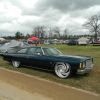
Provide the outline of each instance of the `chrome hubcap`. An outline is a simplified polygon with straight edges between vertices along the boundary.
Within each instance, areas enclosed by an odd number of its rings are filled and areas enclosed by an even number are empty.
[[[55,73],[61,78],[65,78],[69,76],[70,72],[70,66],[67,64],[61,63],[57,63],[55,66]]]
[[[16,61],[12,61],[13,66],[17,68],[18,66],[19,68],[20,62]]]

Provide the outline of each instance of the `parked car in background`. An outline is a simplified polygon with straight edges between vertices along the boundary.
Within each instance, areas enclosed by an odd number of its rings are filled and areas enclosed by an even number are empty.
[[[70,41],[68,40],[62,40],[61,42],[62,44],[66,44]]]
[[[44,43],[42,44],[48,44],[46,45],[50,44],[49,41],[50,40],[44,40]]]
[[[100,41],[95,41],[91,44],[93,44],[93,46],[100,46]]]
[[[68,40],[70,41],[66,44],[69,45],[77,45],[78,44],[77,40]]]
[[[52,71],[54,71],[57,76],[61,78],[66,78],[70,76],[72,72],[73,73],[82,74],[89,73],[92,69],[94,65],[93,62],[93,58],[89,56],[80,56],[70,55],[66,55],[60,52],[60,51],[53,47],[44,47],[37,46],[33,47],[28,47],[22,48],[14,53],[4,53],[3,58],[5,60],[11,62],[14,67],[17,68],[21,66],[27,66],[39,69],[47,70]]]
[[[57,40],[52,43],[54,44],[59,44],[57,45],[62,44],[60,40]]]

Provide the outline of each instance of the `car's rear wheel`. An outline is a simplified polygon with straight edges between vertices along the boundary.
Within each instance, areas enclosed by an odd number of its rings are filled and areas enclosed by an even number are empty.
[[[71,68],[69,64],[61,63],[56,63],[54,69],[55,72],[58,77],[62,78],[66,78],[70,76],[71,72]]]
[[[12,65],[16,68],[20,67],[20,62],[18,61],[12,61]]]

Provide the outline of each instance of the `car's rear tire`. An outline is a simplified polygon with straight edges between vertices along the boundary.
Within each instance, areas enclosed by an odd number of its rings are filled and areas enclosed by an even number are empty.
[[[20,62],[18,61],[12,61],[12,65],[16,68],[20,67]]]
[[[66,78],[70,76],[71,72],[71,68],[69,64],[63,63],[56,63],[54,69],[55,72],[58,77],[62,78]]]

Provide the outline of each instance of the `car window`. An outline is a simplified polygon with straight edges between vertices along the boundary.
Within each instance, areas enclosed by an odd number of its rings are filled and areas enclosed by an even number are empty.
[[[43,48],[44,54],[49,55],[57,55],[62,53],[60,52],[54,48]]]
[[[28,48],[25,48],[20,50],[16,53],[26,53],[27,49]]]
[[[28,54],[37,54],[38,53],[43,54],[42,51],[43,50],[39,47],[34,48],[36,47],[32,48],[30,48],[29,52],[28,50]]]

